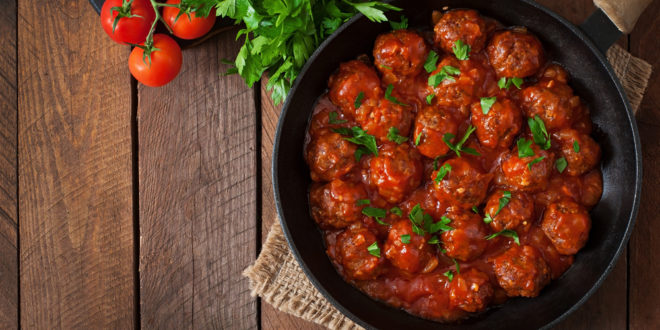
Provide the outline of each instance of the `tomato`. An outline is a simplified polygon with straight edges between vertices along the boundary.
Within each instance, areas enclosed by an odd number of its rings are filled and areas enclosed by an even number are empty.
[[[177,43],[169,36],[162,34],[155,34],[153,37],[153,42],[152,46],[155,50],[151,52],[150,57],[143,58],[145,50],[139,47],[135,47],[132,51],[129,57],[129,69],[131,73],[137,80],[145,85],[153,87],[158,87],[167,84],[176,77],[180,70],[182,63],[182,54],[181,49]]]
[[[196,12],[186,8],[169,7],[164,7],[162,15],[165,22],[171,29],[174,35],[182,39],[195,39],[201,37],[210,31],[214,24],[216,19],[215,15],[211,13],[206,17],[197,17]],[[168,0],[166,4],[179,4],[181,0]],[[180,15],[179,15],[182,9],[184,12]]]
[[[106,33],[115,41],[121,44],[138,44],[144,42],[150,30],[155,17],[154,9],[149,0],[133,0],[132,2],[127,0],[106,0],[101,10],[100,17],[102,26]],[[120,17],[114,27],[117,16]]]

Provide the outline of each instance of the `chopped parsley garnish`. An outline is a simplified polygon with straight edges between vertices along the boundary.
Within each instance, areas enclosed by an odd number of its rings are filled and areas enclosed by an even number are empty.
[[[496,97],[494,96],[492,97],[482,97],[480,100],[480,104],[484,115],[488,114],[488,113],[493,105],[496,101]]]
[[[451,66],[443,66],[439,72],[433,75],[429,76],[428,81],[428,86],[437,87],[443,80],[455,81],[455,79],[451,76],[455,76],[460,74],[460,70],[458,68]]]
[[[408,27],[408,19],[404,16],[402,14],[401,18],[401,22],[389,21],[390,24],[393,30],[407,29]]]
[[[390,127],[390,128],[387,135],[387,139],[392,142],[394,142],[398,144],[402,144],[408,140],[408,138],[403,136],[399,135],[399,129],[395,127]]]
[[[459,274],[460,274],[460,266],[456,260],[457,259],[452,259],[455,265],[456,269],[456,273]]]
[[[434,98],[435,98],[435,94],[430,94],[426,96],[426,100],[427,104],[431,105]]]
[[[360,161],[362,156],[370,152],[365,148],[363,147],[359,147],[355,152],[354,156],[357,162],[359,162]]]
[[[468,60],[469,58],[469,54],[471,50],[471,47],[463,42],[462,40],[457,40],[452,48],[452,50],[457,59],[462,60]]]
[[[433,218],[428,214],[423,212],[423,211],[419,203],[411,209],[409,216],[412,224],[412,229],[414,233],[420,235],[424,235],[425,233],[434,234],[438,232],[442,232],[449,231],[455,229],[447,225],[453,220],[445,216],[443,216],[439,222],[433,222]]]
[[[419,133],[415,139],[415,144],[417,147],[420,143],[422,134],[421,132],[420,135]]]
[[[409,218],[411,221],[412,225],[412,229],[414,233],[420,235],[424,235],[425,233],[423,229],[422,228],[424,224],[424,214],[421,208],[420,204],[416,204],[411,210],[409,214]]]
[[[362,102],[365,96],[364,92],[360,91],[357,96],[354,102],[354,106],[356,110],[357,109],[362,105]]]
[[[390,210],[391,213],[396,215],[400,217],[402,216],[402,210],[398,207],[392,207]]]
[[[501,89],[508,89],[512,84],[520,90],[524,79],[515,77],[511,78],[501,77],[498,82],[498,87]]]
[[[431,234],[433,234],[439,232],[443,232],[450,231],[455,229],[447,225],[453,220],[445,216],[442,216],[440,221],[435,223],[431,222],[427,227],[426,230]]]
[[[535,115],[534,118],[528,118],[528,125],[533,135],[534,142],[538,145],[544,150],[548,150],[551,145],[551,141],[550,137],[542,120],[538,115]]]
[[[507,237],[512,238],[517,245],[520,245],[519,235],[515,231],[506,229],[496,233],[489,235],[485,237],[486,240],[490,240],[498,236],[503,236]]]
[[[333,128],[332,131],[339,134],[344,135],[352,135],[352,130],[348,128],[344,127],[340,127],[338,128]]]
[[[488,213],[486,213],[486,215],[483,219],[484,223],[488,224],[492,222],[493,220],[490,214]]]
[[[452,281],[454,276],[453,271],[449,270],[442,274],[447,277],[450,282]]]
[[[405,244],[409,244],[411,239],[411,236],[408,234],[404,234],[406,235],[401,235],[400,238],[401,242]]]
[[[425,62],[424,67],[427,73],[431,73],[436,69],[437,61],[439,58],[438,54],[432,50],[431,50],[428,55]]]
[[[358,206],[368,205],[370,204],[370,200],[368,199],[361,199],[356,202],[357,207]]]
[[[531,171],[532,166],[537,163],[541,162],[545,157],[546,156],[542,156],[537,158],[536,158],[532,160],[532,161],[527,164],[529,170],[530,169]]]
[[[471,210],[476,214],[480,214],[479,213],[477,206],[472,206]]]
[[[434,170],[438,170],[438,165],[440,156],[438,156],[434,158],[433,164],[433,168]]]
[[[392,84],[389,84],[386,90],[384,97],[389,101],[396,104],[404,106],[407,106],[407,104],[405,104],[399,101],[393,96],[391,94],[394,88]]]
[[[380,249],[377,242],[374,242],[374,243],[370,245],[367,247],[367,251],[372,255],[376,257],[380,258]]]
[[[338,113],[334,111],[333,111],[329,113],[329,124],[333,125],[338,124],[342,124],[347,122],[347,120],[342,120],[338,119]]]
[[[450,164],[446,163],[442,165],[438,171],[437,176],[436,174],[435,182],[438,183],[443,180],[446,175],[450,172],[452,168]]]
[[[389,66],[383,64],[379,64],[380,67],[386,69],[391,70],[393,69]]]
[[[531,147],[532,141],[528,140],[524,138],[520,138],[517,142],[518,152],[518,157],[521,158],[534,156],[534,152],[532,148]]]
[[[455,138],[455,135],[450,133],[444,133],[443,140],[450,150],[454,151],[458,157],[461,157],[461,152],[463,152],[471,155],[480,156],[480,155],[475,149],[471,148],[464,148],[463,146],[469,137],[476,129],[474,126],[470,125],[466,131],[462,139],[455,145],[451,143],[451,140]]]
[[[492,216],[488,213],[486,213],[486,217],[482,220],[487,224],[493,222],[493,218],[491,217],[497,216],[504,207],[510,202],[511,196],[511,192],[509,191],[503,191],[502,196],[499,200],[499,206],[496,212]]]
[[[435,235],[433,235],[427,242],[427,244],[440,244],[440,242],[439,238]]]
[[[370,217],[379,218],[381,219],[385,217],[387,213],[387,211],[383,209],[371,207],[366,207],[362,209],[362,214],[363,214]]]
[[[368,133],[359,127],[355,126],[349,130],[345,128],[334,129],[332,130],[343,135],[352,135],[352,137],[344,137],[344,139],[348,141],[361,146],[361,147],[356,150],[355,155],[356,160],[359,161],[361,158],[361,156],[369,152],[377,156],[378,154],[378,149],[375,137],[373,135],[367,134]]]
[[[579,153],[580,149],[580,147],[577,141],[574,141],[573,146],[573,150],[574,148],[575,153]]]
[[[563,172],[566,168],[568,164],[567,165],[567,160],[563,157],[560,158],[555,161],[555,165],[559,173],[564,173]]]

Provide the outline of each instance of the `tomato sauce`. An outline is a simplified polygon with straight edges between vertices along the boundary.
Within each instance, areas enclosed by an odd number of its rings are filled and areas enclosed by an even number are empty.
[[[603,190],[600,169],[600,145],[590,136],[592,125],[587,107],[569,86],[569,74],[558,64],[548,62],[540,40],[523,27],[505,27],[473,10],[462,9],[433,13],[433,31],[397,30],[380,35],[374,42],[373,58],[365,55],[341,64],[329,80],[329,91],[319,97],[310,119],[304,151],[313,182],[309,197],[312,216],[323,232],[329,258],[344,279],[373,298],[425,318],[443,322],[459,320],[505,301],[509,296],[535,297],[551,280],[559,278],[571,265],[575,255],[586,243],[591,225],[588,211],[598,202]]]

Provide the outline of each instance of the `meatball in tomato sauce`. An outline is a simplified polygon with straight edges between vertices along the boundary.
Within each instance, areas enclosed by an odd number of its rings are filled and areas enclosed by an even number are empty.
[[[513,190],[528,191],[536,191],[544,189],[547,186],[549,178],[552,173],[554,164],[554,154],[541,148],[532,142],[529,148],[533,151],[532,155],[523,154],[517,145],[512,151],[507,153],[502,157],[501,166],[501,173],[498,173],[497,182],[502,185],[507,186]]]
[[[512,77],[523,78],[528,77],[537,73],[545,61],[544,53],[542,45],[536,37],[523,28],[516,28],[514,29],[498,32],[491,38],[487,48],[489,59],[492,66],[499,77],[514,78]]]
[[[450,305],[461,309],[468,312],[477,312],[485,309],[493,298],[494,290],[489,278],[486,274],[476,269],[472,268],[467,270],[462,270],[461,273],[454,275],[452,280],[449,285],[449,289]]]
[[[356,109],[354,104],[369,104],[372,102],[377,102],[383,95],[380,79],[374,68],[361,60],[354,60],[340,64],[339,68],[329,79],[329,99],[342,110],[344,114],[352,118],[355,114]]]
[[[310,190],[310,202],[312,215],[316,222],[323,228],[343,228],[354,222],[359,221],[362,217],[362,206],[358,206],[358,201],[368,198],[367,192],[362,184],[338,180],[334,180],[326,185],[317,185]]]
[[[359,108],[356,113],[356,120],[365,131],[374,136],[381,141],[388,141],[387,136],[391,128],[396,128],[400,135],[407,136],[409,133],[413,118],[413,114],[404,106],[397,104],[385,99],[380,99],[374,106],[364,105]]]
[[[486,70],[479,61],[473,60],[459,61],[453,56],[445,56],[438,64],[435,70],[431,72],[428,81],[429,94],[434,94],[433,102],[440,106],[458,108],[458,119],[466,119],[469,115],[469,107],[472,103],[482,92],[482,86],[487,74]]]
[[[561,154],[567,161],[566,173],[573,176],[579,176],[591,170],[599,163],[601,151],[599,146],[590,136],[580,133],[573,129],[563,129],[554,133],[553,137],[558,143]]]
[[[490,195],[485,206],[484,213],[490,216],[490,227],[496,232],[504,230],[517,230],[523,232],[527,230],[532,223],[534,210],[534,200],[525,192],[497,190]]]
[[[551,279],[550,268],[537,249],[528,245],[520,246],[516,245],[512,245],[509,249],[492,260],[493,268],[499,284],[506,292],[508,296],[512,297],[516,296],[531,297],[538,296],[543,287],[549,283]]]
[[[458,124],[451,115],[448,110],[441,107],[426,106],[417,113],[414,123],[413,137],[420,153],[426,157],[433,158],[444,155],[449,151],[449,148],[443,140],[444,135],[448,133],[455,135],[457,134]]]
[[[586,243],[591,225],[591,221],[587,210],[582,206],[568,199],[563,200],[549,205],[544,214],[541,227],[546,235],[552,242],[559,253],[566,255],[571,255],[577,253]]]
[[[306,159],[310,169],[312,181],[331,181],[341,177],[349,172],[356,166],[356,162],[354,154],[357,148],[354,144],[345,140],[341,135],[330,130],[325,130],[312,139],[307,147]]]
[[[383,256],[378,257],[373,255],[369,252],[368,247],[375,243],[378,244],[376,236],[366,228],[355,226],[347,229],[337,236],[335,250],[336,248],[337,261],[342,265],[344,272],[348,278],[358,280],[366,280],[375,278],[379,273],[382,268],[384,260]]]
[[[474,103],[471,108],[471,120],[476,129],[476,134],[481,145],[490,148],[494,148],[499,147],[504,148],[508,148],[520,131],[522,123],[522,116],[521,111],[514,102],[507,98],[498,98],[495,102],[487,111],[482,108],[480,102]]]
[[[374,62],[376,66],[383,75],[383,79],[385,83],[393,83],[398,81],[398,78],[413,77],[422,71],[428,52],[428,48],[424,40],[418,33],[408,30],[395,30],[388,33],[382,34],[377,37],[373,50]]]
[[[571,126],[575,119],[576,111],[580,105],[580,101],[579,97],[573,95],[572,89],[564,83],[554,80],[540,80],[539,82],[522,90],[521,104],[526,117],[531,118],[537,116],[543,121],[547,129],[551,131]]]
[[[463,43],[470,46],[472,52],[478,52],[483,49],[488,35],[487,25],[484,19],[474,10],[458,9],[445,12],[434,26],[434,40],[436,44],[446,52],[451,54],[453,48],[459,40]]]
[[[484,239],[487,235],[486,227],[481,217],[473,212],[457,208],[452,208],[445,216],[451,220],[448,225],[453,229],[442,233],[441,237],[447,256],[462,261],[470,261],[480,256],[484,251],[488,242]]]
[[[439,170],[433,172],[431,176],[433,183],[433,190],[436,197],[441,200],[446,200],[464,208],[469,208],[480,204],[485,198],[492,175],[487,173],[480,169],[478,165],[464,158],[454,158],[443,163]],[[448,169],[448,173],[443,176],[440,172],[444,169]]]
[[[411,220],[405,219],[397,222],[391,226],[387,240],[384,245],[385,257],[396,267],[410,273],[426,273],[435,269],[438,264],[433,245],[428,244],[428,235],[419,235],[413,232]]]
[[[369,166],[369,174],[370,184],[375,187],[379,195],[391,203],[397,203],[401,201],[420,184],[423,171],[420,155],[416,149],[412,148],[407,144],[398,145],[391,143],[387,143],[382,145],[379,149],[379,154],[371,159]]]

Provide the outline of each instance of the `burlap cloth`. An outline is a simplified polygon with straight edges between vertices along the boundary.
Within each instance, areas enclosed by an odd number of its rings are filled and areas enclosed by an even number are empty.
[[[244,271],[243,275],[249,278],[252,296],[258,295],[265,301],[279,310],[333,329],[362,329],[332,306],[316,289],[308,279],[296,261],[287,244],[280,224],[277,220],[271,228],[265,243],[259,256],[255,263]],[[637,110],[642,100],[652,69],[650,64],[641,59],[634,57],[620,47],[615,45],[608,50],[607,56],[623,86],[633,109]]]

